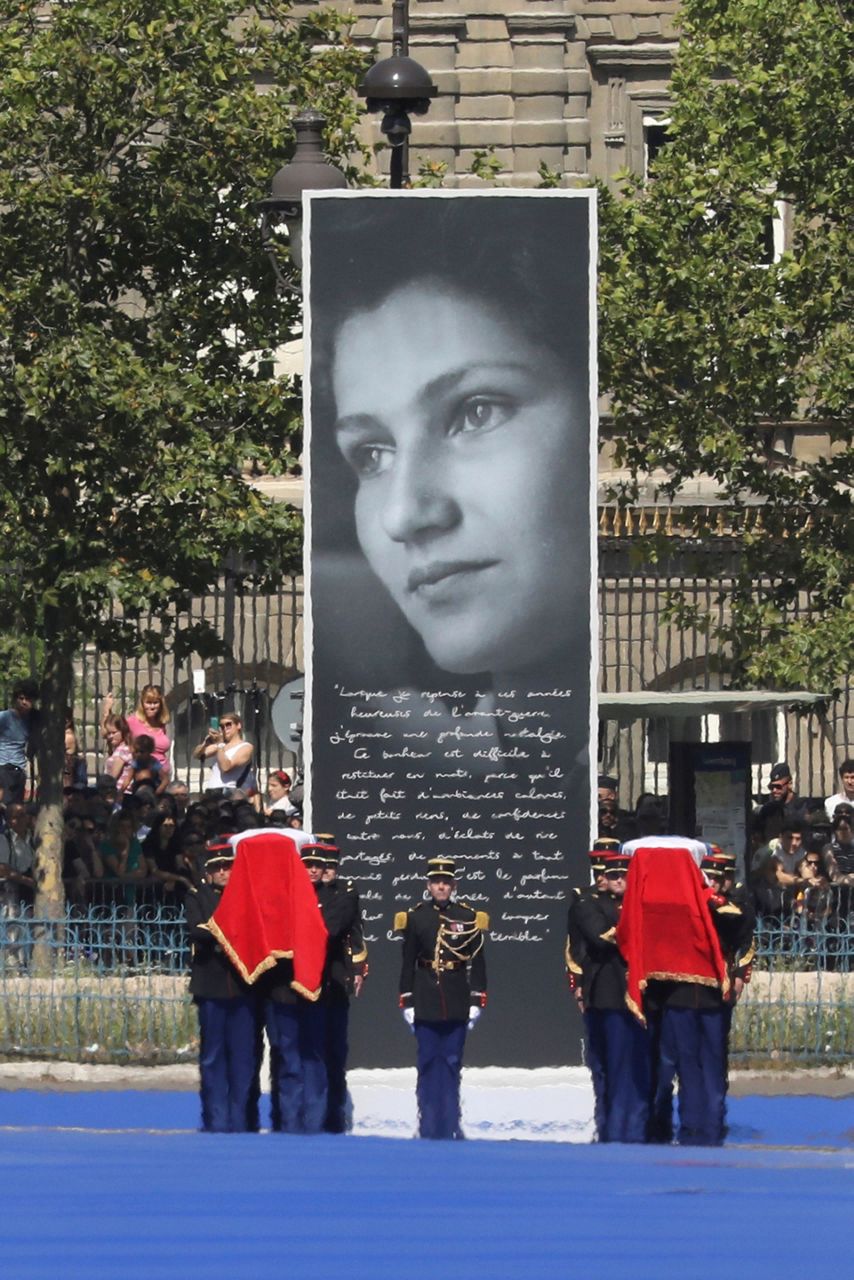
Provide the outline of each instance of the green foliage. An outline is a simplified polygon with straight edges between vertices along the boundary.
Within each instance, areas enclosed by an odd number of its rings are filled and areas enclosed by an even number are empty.
[[[279,473],[295,467],[300,447],[298,398],[290,381],[267,376],[272,352],[299,327],[298,300],[279,300],[258,241],[256,203],[293,147],[292,115],[309,104],[328,118],[327,150],[342,164],[359,150],[353,133],[360,111],[351,91],[364,62],[338,18],[319,10],[300,20],[276,0],[249,11],[227,0],[174,0],[165,8],[151,0],[69,0],[46,7],[37,0],[0,0],[0,537],[9,570],[0,578],[0,608],[6,624],[69,651],[86,640],[124,652],[159,649],[170,641],[186,649],[212,643],[203,627],[170,639],[167,617],[173,604],[208,587],[228,552],[238,553],[263,579],[295,570],[300,562],[301,533],[298,512],[267,500],[243,478],[251,461]],[[112,599],[120,607],[111,623],[103,607]],[[146,629],[139,620],[153,610],[156,622]]]
[[[612,402],[619,454],[633,479],[618,490],[624,502],[635,498],[639,481],[652,473],[662,494],[675,496],[689,478],[709,477],[737,523],[748,504],[762,503],[762,530],[744,538],[740,571],[722,622],[711,628],[719,646],[732,652],[731,680],[780,687],[833,687],[850,668],[854,651],[851,401],[853,349],[850,240],[854,202],[850,100],[851,14],[828,0],[686,0],[681,12],[684,33],[674,74],[670,142],[659,154],[648,186],[627,177],[619,199],[603,190],[600,208],[601,382]],[[775,200],[783,201],[791,247],[772,265],[758,266],[766,218],[775,213]],[[796,421],[831,441],[830,449],[810,450],[807,432],[792,433]],[[793,620],[794,607],[809,597],[810,619]],[[689,610],[680,620],[690,626],[701,619]],[[789,446],[796,438],[806,442],[799,457]]]

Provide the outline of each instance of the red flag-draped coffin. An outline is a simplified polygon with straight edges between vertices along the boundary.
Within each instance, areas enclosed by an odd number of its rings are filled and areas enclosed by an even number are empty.
[[[637,848],[629,865],[626,891],[616,937],[628,967],[626,1001],[632,1011],[642,1019],[642,995],[648,981],[656,979],[698,983],[718,987],[725,993],[728,989],[727,971],[708,904],[710,891],[688,848],[676,848],[672,846]]]
[[[278,830],[257,830],[235,837],[236,859],[221,902],[208,925],[245,981],[252,983],[281,958],[292,958],[294,972],[292,988],[313,1001],[318,998],[326,952],[327,934],[314,888],[301,861],[295,842]]]

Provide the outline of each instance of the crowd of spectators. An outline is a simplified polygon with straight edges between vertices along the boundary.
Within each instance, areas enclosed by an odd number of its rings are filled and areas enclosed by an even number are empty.
[[[102,706],[103,772],[90,780],[70,712],[66,715],[63,784],[63,877],[67,901],[75,911],[101,905],[121,909],[142,904],[181,910],[185,894],[200,882],[206,844],[212,839],[262,825],[301,827],[302,817],[290,776],[283,768],[270,774],[265,795],[258,792],[251,744],[244,740],[237,712],[224,712],[217,727],[209,729],[196,754],[211,766],[200,798],[193,800],[187,783],[172,776],[168,709],[160,687],[146,684],[131,714],[118,712],[111,693]],[[36,802],[28,797],[28,780],[38,719],[38,687],[25,680],[14,687],[10,707],[0,713],[0,916],[3,920],[4,958],[8,962],[14,948],[15,920],[23,920],[30,911],[34,898]]]
[[[810,927],[823,922],[827,928],[854,926],[854,760],[845,759],[839,767],[840,791],[829,797],[804,797],[797,795],[791,766],[782,760],[771,767],[767,793],[757,797],[750,824],[750,848],[745,859],[745,880],[751,890],[757,914],[770,922],[798,919]],[[617,778],[605,774],[598,777],[598,836],[625,841],[668,832],[668,797],[645,793],[639,796],[633,810],[619,808]]]
[[[824,799],[798,796],[789,764],[783,761],[775,765],[771,772],[768,794],[757,807],[752,817],[749,880],[758,914],[769,920],[781,921],[797,916],[810,928],[823,925],[848,929],[854,922],[854,760],[844,760],[839,768],[841,792]]]

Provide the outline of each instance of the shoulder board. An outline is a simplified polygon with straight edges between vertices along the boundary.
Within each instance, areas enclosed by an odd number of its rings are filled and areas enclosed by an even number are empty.
[[[393,927],[395,931],[400,931],[405,929],[407,924],[409,912],[407,911],[400,911],[395,913]]]
[[[478,910],[476,913],[475,920],[476,927],[481,930],[488,930],[490,925],[490,920],[487,912]]]
[[[351,879],[346,882],[346,892],[356,892],[356,888],[354,883]]]

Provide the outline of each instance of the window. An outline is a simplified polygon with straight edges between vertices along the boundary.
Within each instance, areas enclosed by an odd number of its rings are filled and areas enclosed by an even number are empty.
[[[644,180],[649,181],[651,174],[651,169],[658,155],[667,144],[669,140],[668,133],[669,119],[665,116],[644,114],[642,122],[643,126],[643,172]]]

